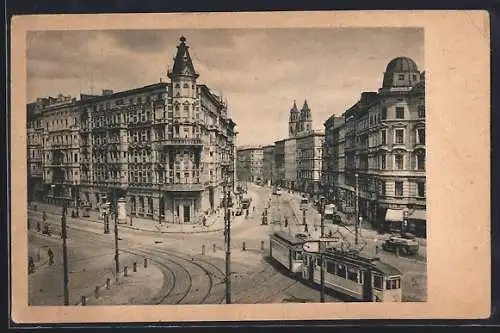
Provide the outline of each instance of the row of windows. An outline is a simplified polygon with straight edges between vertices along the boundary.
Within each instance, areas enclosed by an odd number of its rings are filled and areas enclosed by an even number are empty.
[[[404,155],[396,153],[397,154],[393,154],[393,170],[406,170],[404,160]],[[425,153],[421,152],[421,153],[414,154],[415,162],[415,170],[421,171],[425,170]],[[380,154],[380,169],[384,170],[388,169],[387,164],[387,154]],[[365,169],[369,167],[367,161],[364,165],[360,162],[360,168]]]
[[[394,184],[394,196],[397,197],[404,197],[404,183],[401,181],[395,181]],[[425,182],[421,181],[423,182],[416,182],[416,196],[419,197],[424,198],[426,195]],[[387,182],[382,182],[381,184],[380,191],[380,195],[386,196],[387,192],[386,190],[387,186]]]

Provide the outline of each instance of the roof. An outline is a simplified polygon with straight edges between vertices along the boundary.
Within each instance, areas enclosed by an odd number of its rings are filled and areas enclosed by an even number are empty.
[[[296,237],[285,232],[279,231],[278,231],[273,234],[276,238],[279,238],[292,245],[297,245],[302,244],[307,241],[306,240],[299,238]]]
[[[402,275],[402,272],[393,266],[383,262],[377,257],[369,257],[365,255],[359,253],[351,252],[353,253],[339,251],[333,248],[327,250],[324,255],[327,257],[341,259],[345,262],[355,265],[366,267],[371,267],[387,276]]]
[[[180,75],[197,77],[199,76],[196,72],[193,65],[188,49],[190,48],[186,44],[186,39],[183,35],[180,38],[180,43],[177,47],[177,53],[174,59],[174,63],[172,71],[169,73],[169,77],[174,76]]]
[[[418,72],[418,68],[415,62],[411,59],[407,57],[397,57],[390,61],[386,68],[386,72]]]
[[[402,275],[402,272],[395,267],[389,264],[376,260],[378,261],[373,262],[373,266],[374,268],[382,273],[387,276]]]

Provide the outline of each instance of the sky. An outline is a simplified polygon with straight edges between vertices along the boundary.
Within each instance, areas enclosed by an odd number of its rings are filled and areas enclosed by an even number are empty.
[[[55,31],[29,32],[27,39],[27,101],[34,101],[38,97],[56,96],[60,94],[78,97],[80,93],[100,93],[102,89],[125,90],[167,80],[166,73],[172,66],[180,35],[186,36],[195,69],[200,75],[198,81],[223,94],[229,104],[229,114],[237,124],[238,145],[269,144],[288,136],[288,123],[289,111],[295,99],[300,109],[306,99],[311,110],[314,129],[322,130],[324,121],[334,114],[339,116],[357,101],[362,91],[376,91],[380,88],[386,66],[394,57],[405,56],[414,60],[420,71],[424,71],[424,31],[418,28],[288,28],[280,29],[125,30],[79,31]]]

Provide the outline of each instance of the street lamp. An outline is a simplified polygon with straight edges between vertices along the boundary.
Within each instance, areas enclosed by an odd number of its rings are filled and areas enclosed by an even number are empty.
[[[359,196],[358,183],[359,179],[358,181],[359,176],[357,172],[355,175],[355,244],[358,245],[358,227],[359,220],[358,222],[359,216],[358,197]]]
[[[230,260],[231,252],[230,243],[231,237],[230,239],[231,227],[231,213],[229,209],[230,194],[230,190],[228,184],[228,178],[226,175],[224,188],[225,192],[224,204],[225,212],[225,232],[226,246],[225,267],[226,297],[226,303],[231,305],[231,279],[230,274],[231,276]]]

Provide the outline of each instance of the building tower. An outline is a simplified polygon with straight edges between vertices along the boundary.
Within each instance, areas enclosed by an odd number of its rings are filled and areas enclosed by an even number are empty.
[[[418,69],[416,63],[412,59],[405,57],[397,57],[390,61],[386,68],[386,71],[384,72],[382,88],[381,87],[380,92],[395,91],[407,91],[421,81],[421,74]]]
[[[308,132],[312,130],[312,120],[310,108],[308,106],[307,100],[305,100],[302,108],[300,112],[300,132]]]
[[[197,135],[201,131],[196,120],[196,113],[199,107],[198,102],[198,92],[196,80],[199,76],[196,72],[189,53],[189,47],[186,43],[186,38],[181,35],[172,70],[166,74],[171,81],[170,85],[173,113],[173,124],[167,126],[167,140],[173,139],[166,146],[165,156],[167,156],[169,173],[173,175],[173,184],[183,184],[183,198],[172,192],[169,200],[173,200],[174,216],[182,222],[191,222],[196,212],[196,203],[199,193],[187,191],[191,184],[198,183],[197,176],[200,173],[202,146],[196,139]]]
[[[296,101],[294,100],[293,106],[290,111],[289,122],[289,137],[294,137],[299,131],[300,113],[296,105]]]

